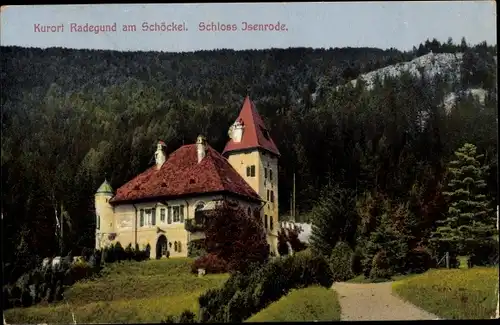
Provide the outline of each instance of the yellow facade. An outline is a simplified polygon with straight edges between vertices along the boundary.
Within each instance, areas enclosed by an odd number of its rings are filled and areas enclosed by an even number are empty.
[[[194,219],[196,208],[213,209],[223,196],[206,196],[195,198],[132,204],[121,204],[113,207],[108,202],[112,195],[104,195],[97,193],[95,197],[96,212],[98,229],[96,229],[96,248],[100,249],[118,242],[124,247],[130,244],[135,247],[136,242],[142,250],[149,244],[151,249],[150,258],[157,258],[158,242],[160,238],[165,239],[168,252],[170,257],[188,257],[188,242],[204,237],[199,233],[190,233],[185,228],[185,220]],[[246,209],[250,208],[253,210],[261,206],[256,203],[251,203],[244,201],[239,201],[240,206]],[[143,221],[141,226],[141,210],[143,210]],[[155,210],[154,225],[153,222],[152,210]],[[171,212],[169,219],[169,207]]]
[[[279,213],[278,206],[278,157],[263,150],[253,149],[249,150],[229,152],[228,157],[228,161],[241,176],[259,195],[265,203],[264,207],[261,210],[261,218],[267,234],[267,239],[272,252],[278,255],[277,248],[277,236],[279,224],[278,217]]]

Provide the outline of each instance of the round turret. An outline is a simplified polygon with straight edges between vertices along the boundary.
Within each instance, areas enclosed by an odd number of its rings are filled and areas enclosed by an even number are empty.
[[[113,195],[113,190],[110,184],[109,184],[106,179],[100,186],[96,192],[95,195]]]
[[[106,179],[98,189],[95,194],[95,211],[96,239],[96,248],[100,249],[107,245],[107,237],[111,234],[115,232],[114,225],[114,215],[113,208],[109,201],[114,196],[113,189]]]

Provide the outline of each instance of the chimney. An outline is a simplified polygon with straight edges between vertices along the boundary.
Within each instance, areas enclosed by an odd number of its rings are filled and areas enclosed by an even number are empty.
[[[159,170],[162,166],[166,160],[165,152],[164,151],[164,147],[166,147],[165,143],[164,142],[160,140],[157,144],[157,149],[155,153],[155,160],[156,168]]]
[[[207,148],[206,143],[206,139],[204,136],[200,135],[199,135],[196,142],[197,155],[198,163],[200,163],[204,157],[205,157]]]

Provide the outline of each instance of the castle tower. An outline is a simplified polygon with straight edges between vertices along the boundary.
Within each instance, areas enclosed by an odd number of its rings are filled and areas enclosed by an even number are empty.
[[[260,196],[265,203],[260,213],[267,236],[268,242],[271,248],[271,252],[278,254],[277,249],[277,235],[279,226],[278,217],[279,213],[278,204],[278,159],[280,154],[254,104],[247,95],[244,101],[242,108],[238,117],[235,122],[229,129],[228,134],[230,138],[224,149],[223,154],[234,168]]]
[[[98,189],[95,194],[96,228],[96,248],[99,249],[104,247],[109,241],[108,237],[110,233],[115,233],[114,222],[114,213],[113,208],[109,202],[109,201],[113,196],[113,190],[109,183],[105,180]]]

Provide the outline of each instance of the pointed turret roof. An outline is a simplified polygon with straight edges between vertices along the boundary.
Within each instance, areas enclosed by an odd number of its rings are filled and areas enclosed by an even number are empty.
[[[100,186],[96,192],[96,195],[104,195],[113,194],[113,190],[111,186],[106,179],[105,180]]]
[[[278,156],[281,156],[275,144],[270,136],[269,132],[262,119],[258,113],[254,104],[248,96],[247,96],[244,101],[242,108],[238,117],[236,120],[242,122],[244,126],[243,135],[240,142],[234,142],[231,138],[224,148],[223,155],[227,155],[229,152],[250,149],[262,149]]]

